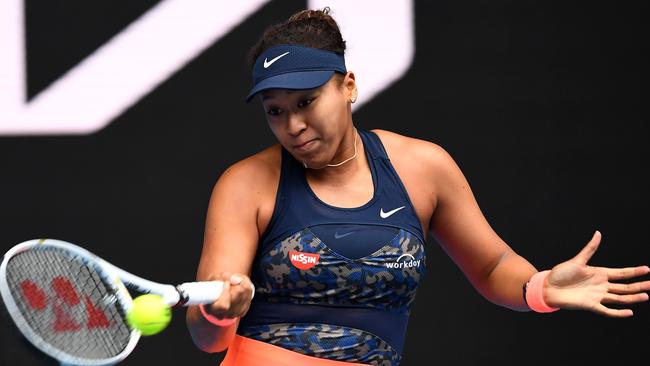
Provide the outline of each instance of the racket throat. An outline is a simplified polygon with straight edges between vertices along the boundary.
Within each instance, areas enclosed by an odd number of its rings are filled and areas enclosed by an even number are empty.
[[[174,287],[178,295],[178,301],[174,304],[169,304],[172,306],[184,306],[188,303],[189,299],[189,295],[185,289],[184,290],[183,285],[178,285]]]

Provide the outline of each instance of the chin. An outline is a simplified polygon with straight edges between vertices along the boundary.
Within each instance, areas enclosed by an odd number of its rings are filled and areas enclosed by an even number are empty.
[[[294,158],[302,163],[306,163],[310,166],[320,166],[325,165],[330,162],[324,159],[322,155],[315,152],[310,153],[306,154],[301,154],[296,152],[292,154]]]
[[[304,165],[305,163],[309,167],[319,167],[327,164],[329,163],[325,162],[321,159],[319,159],[313,156],[294,156],[298,161]]]

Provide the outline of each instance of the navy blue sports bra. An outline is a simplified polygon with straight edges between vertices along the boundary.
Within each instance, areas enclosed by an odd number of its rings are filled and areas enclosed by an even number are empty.
[[[338,208],[322,202],[310,188],[302,165],[283,149],[281,175],[272,219],[260,242],[253,266],[251,277],[257,291],[248,313],[240,322],[238,334],[312,356],[342,361],[395,366],[400,360],[411,306],[419,283],[425,272],[425,250],[422,228],[405,188],[391,164],[377,134],[360,130],[359,134],[363,143],[372,174],[374,194],[370,201],[358,208]]]

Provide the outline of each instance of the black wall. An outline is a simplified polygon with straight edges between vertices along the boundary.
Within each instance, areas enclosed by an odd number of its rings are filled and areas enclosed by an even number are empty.
[[[646,169],[650,160],[648,116],[646,108],[648,76],[647,10],[636,3],[576,4],[563,1],[418,1],[415,8],[416,57],[405,78],[354,113],[355,124],[364,129],[381,128],[435,142],[449,151],[463,169],[487,218],[504,240],[541,270],[574,256],[597,229],[602,231],[605,241],[590,263],[603,266],[629,266],[649,263],[647,209],[650,199]],[[123,268],[159,282],[193,281],[202,243],[204,218],[212,186],[226,166],[275,142],[258,104],[242,104],[251,79],[243,58],[263,29],[305,6],[304,1],[269,3],[104,129],[87,136],[0,137],[0,252],[27,239],[50,236],[82,245]],[[647,358],[649,305],[634,305],[634,318],[615,320],[584,312],[564,311],[548,315],[514,312],[490,304],[477,293],[433,240],[428,249],[428,273],[413,310],[402,365],[540,364],[629,363]],[[35,95],[157,1],[26,1],[29,97]],[[194,347],[185,326],[183,309],[178,309],[169,328],[160,335],[143,339],[124,364],[138,365],[146,363],[216,365],[221,356],[204,354]],[[0,364],[33,364],[34,357],[3,319],[0,343]]]

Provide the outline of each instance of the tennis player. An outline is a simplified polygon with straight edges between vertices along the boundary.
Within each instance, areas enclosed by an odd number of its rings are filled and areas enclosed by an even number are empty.
[[[560,309],[582,309],[613,317],[631,317],[632,310],[609,308],[607,304],[630,304],[648,300],[649,280],[626,284],[610,282],[630,279],[650,273],[648,266],[624,268],[591,267],[587,263],[600,244],[601,235],[598,231],[574,258],[542,272],[516,253],[493,231],[481,212],[463,174],[448,153],[435,144],[382,130],[362,131],[353,124],[351,105],[357,98],[355,75],[346,69],[344,57],[345,44],[336,23],[326,10],[299,12],[281,24],[270,27],[251,51],[253,86],[247,99],[258,99],[266,112],[267,122],[279,143],[229,167],[218,180],[212,195],[207,216],[205,240],[198,271],[198,280],[226,280],[224,295],[211,305],[189,308],[186,321],[197,347],[207,352],[228,351],[222,365],[399,365],[411,305],[425,270],[425,239],[431,232],[480,293],[495,304],[521,311],[551,312]]]

